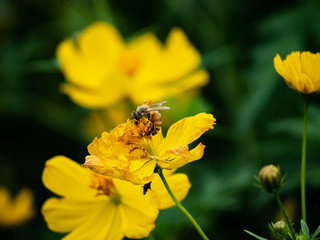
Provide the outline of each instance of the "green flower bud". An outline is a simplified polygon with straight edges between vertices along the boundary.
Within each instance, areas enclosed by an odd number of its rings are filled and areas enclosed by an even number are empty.
[[[305,236],[301,235],[298,235],[296,238],[296,240],[305,240],[306,239]]]
[[[264,189],[268,192],[275,192],[279,190],[281,186],[281,175],[279,169],[273,165],[269,165],[262,168],[259,173],[259,177],[260,183]]]
[[[272,225],[274,230],[276,234],[282,236],[286,236],[288,232],[287,226],[286,225],[284,221],[282,220],[279,221]]]

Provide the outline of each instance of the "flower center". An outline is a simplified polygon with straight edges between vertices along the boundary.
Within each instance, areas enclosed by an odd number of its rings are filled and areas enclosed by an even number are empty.
[[[106,195],[112,198],[117,194],[115,187],[113,183],[112,178],[96,174],[94,174],[91,179],[91,182],[90,187],[96,189],[97,191],[97,196],[102,195]]]
[[[116,205],[119,205],[121,202],[121,195],[119,193],[115,192],[111,197],[111,202]]]
[[[140,65],[140,59],[137,55],[137,54],[132,51],[128,50],[125,50],[120,57],[118,63],[121,69],[130,77],[132,77],[137,71]]]

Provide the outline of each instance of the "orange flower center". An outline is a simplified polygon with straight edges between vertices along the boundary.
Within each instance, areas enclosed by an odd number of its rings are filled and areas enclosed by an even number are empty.
[[[107,195],[107,196],[111,197],[116,194],[116,190],[112,180],[112,178],[103,176],[102,175],[94,174],[92,177],[90,187],[96,189],[97,191],[97,196],[102,195]]]
[[[137,71],[140,65],[140,59],[135,52],[129,50],[125,50],[120,57],[118,63],[121,69],[130,77],[132,77]]]

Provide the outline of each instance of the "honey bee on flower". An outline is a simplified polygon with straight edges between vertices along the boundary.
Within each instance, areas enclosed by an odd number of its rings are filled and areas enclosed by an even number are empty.
[[[161,102],[152,104],[150,100],[149,101],[143,100],[142,105],[138,106],[136,111],[132,112],[131,116],[132,115],[131,119],[136,121],[137,123],[141,118],[145,118],[151,121],[151,127],[149,131],[145,134],[148,136],[151,134],[153,135],[157,134],[160,130],[162,125],[161,114],[158,112],[161,110],[167,110],[171,108],[164,106],[161,105],[167,102],[165,101]]]
[[[110,132],[103,132],[100,138],[95,138],[92,143],[88,146],[89,155],[87,156],[83,166],[88,168],[97,173],[104,175],[122,179],[140,185],[145,185],[153,180],[154,170],[158,167],[169,170],[176,169],[181,167],[188,163],[201,159],[203,155],[205,146],[201,143],[190,150],[188,145],[196,140],[209,129],[213,129],[216,120],[211,114],[203,113],[197,115],[185,118],[175,123],[169,128],[165,137],[164,137],[160,128],[158,134],[146,136],[152,127],[151,121],[146,118],[142,118],[136,123],[130,120],[125,123],[119,125]]]

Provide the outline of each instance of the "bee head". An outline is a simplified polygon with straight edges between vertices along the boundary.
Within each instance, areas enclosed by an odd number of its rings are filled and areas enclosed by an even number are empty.
[[[150,105],[142,104],[144,105],[140,105],[137,109],[136,112],[141,115],[144,116],[144,112],[145,114],[150,107],[148,106]]]

